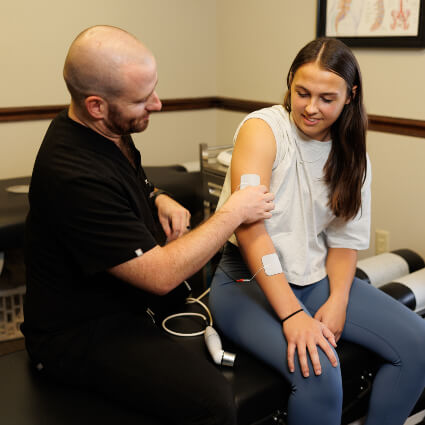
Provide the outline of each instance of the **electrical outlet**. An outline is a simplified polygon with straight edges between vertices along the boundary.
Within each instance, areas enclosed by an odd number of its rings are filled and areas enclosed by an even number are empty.
[[[388,231],[384,230],[377,229],[375,233],[375,254],[379,254],[390,251],[389,250],[389,237],[390,235]]]

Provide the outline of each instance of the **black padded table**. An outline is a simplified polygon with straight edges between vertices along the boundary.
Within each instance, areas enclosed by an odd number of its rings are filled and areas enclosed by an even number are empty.
[[[58,384],[39,374],[32,368],[25,350],[0,357],[0,411],[1,423],[5,425],[46,425],[50,424],[73,425],[90,425],[98,423],[105,425],[121,424],[136,425],[167,425],[142,413],[108,400],[97,394]],[[290,389],[277,373],[249,355],[238,350],[233,350],[238,354],[234,368],[220,368],[233,387],[238,411],[238,424],[243,425],[255,424],[260,425],[283,423],[286,402]],[[357,387],[363,386],[364,399],[358,398],[349,399],[345,404],[348,409],[343,423],[347,424],[365,413],[370,379],[368,374],[362,381],[361,374],[354,378],[349,372],[345,381],[348,386]],[[366,351],[351,346],[345,353],[352,358],[340,362],[367,364],[373,367],[373,359],[368,359]],[[182,339],[182,343],[207,356],[202,337]],[[225,342],[226,349],[233,348]],[[368,368],[364,373],[371,373]],[[359,381],[353,384],[353,380]]]
[[[22,246],[23,242],[25,221],[29,206],[28,201],[28,197],[26,193],[11,193],[7,191],[7,188],[25,185],[28,185],[30,181],[30,177],[19,177],[21,178],[5,179],[0,180],[0,250]]]
[[[8,191],[7,188],[24,189],[28,186],[31,177],[20,177],[18,178],[0,180],[0,251],[4,253],[4,264],[2,270],[0,270],[0,290],[13,289],[24,284],[25,280],[24,256],[23,251],[25,222],[29,206],[27,193],[13,193]],[[0,297],[0,302],[4,300]]]
[[[120,404],[105,399],[100,395],[83,390],[64,386],[48,379],[34,370],[24,350],[0,357],[0,413],[1,423],[5,425],[47,425],[51,424],[72,425],[90,425],[94,424],[113,425],[117,424],[130,425],[170,425]],[[234,368],[219,367],[232,386],[238,411],[238,425],[284,425],[286,403],[290,388],[278,373],[243,351],[233,347],[228,341],[223,340],[224,349],[237,353]],[[340,343],[338,348],[342,369],[344,392],[344,407],[342,424],[349,424],[365,415],[373,377],[380,359],[354,344]],[[180,338],[181,343],[205,356],[209,359],[202,337]],[[424,408],[423,396],[414,411],[418,411]]]

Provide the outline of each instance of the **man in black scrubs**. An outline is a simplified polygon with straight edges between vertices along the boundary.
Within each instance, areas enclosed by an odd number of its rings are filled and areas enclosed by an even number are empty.
[[[29,354],[38,369],[60,381],[89,388],[158,417],[171,424],[236,424],[235,410],[230,389],[221,374],[207,360],[187,351],[162,332],[147,312],[153,297],[161,299],[204,265],[224,243],[238,225],[271,217],[272,197],[263,186],[236,191],[218,213],[194,230],[188,233],[190,215],[187,210],[165,194],[154,190],[143,170],[139,151],[135,147],[129,134],[144,131],[148,125],[150,112],[161,110],[161,103],[156,93],[157,75],[155,59],[146,47],[131,35],[115,27],[97,26],[85,30],[72,43],[65,62],[64,77],[71,96],[70,107],[55,118],[48,129],[36,159],[30,189],[30,210],[27,221],[27,292],[23,330]]]

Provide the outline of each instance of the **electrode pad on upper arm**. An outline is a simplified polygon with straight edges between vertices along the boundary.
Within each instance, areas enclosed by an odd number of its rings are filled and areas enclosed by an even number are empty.
[[[259,186],[260,184],[260,176],[256,174],[244,174],[241,176],[240,189],[243,189],[248,186]]]
[[[266,275],[271,276],[278,274],[283,273],[283,271],[277,254],[275,253],[271,253],[273,254],[264,255],[262,258],[262,262],[264,270]]]

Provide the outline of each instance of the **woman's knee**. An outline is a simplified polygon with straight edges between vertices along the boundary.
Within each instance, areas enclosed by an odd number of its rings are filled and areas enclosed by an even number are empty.
[[[401,359],[401,361],[410,365],[411,367],[421,371],[425,374],[425,322],[422,318],[423,323],[422,323],[416,328],[416,332],[412,332],[409,340],[407,344],[406,342],[407,347],[403,347],[404,358]]]
[[[306,424],[313,425],[325,424],[330,425],[339,425],[341,420],[342,410],[342,384],[335,371],[329,370],[323,370],[321,376],[310,375],[310,378],[301,378],[299,384],[293,387],[293,392],[289,400],[288,407],[288,423],[304,425]]]
[[[389,344],[396,352],[398,361],[402,364],[412,364],[417,368],[425,371],[425,320],[421,317],[410,311],[403,311],[404,316],[398,317],[393,317],[394,321],[403,321],[400,323],[389,324],[393,330]]]
[[[341,371],[339,366],[333,367],[324,353],[320,351],[319,355],[322,369],[321,375],[314,375],[312,367],[310,362],[310,377],[304,378],[299,371],[293,372],[299,374],[299,378],[294,382],[293,389],[293,393],[294,397],[304,400],[302,404],[312,411],[326,409],[335,409],[335,413],[341,409],[342,403],[342,384]]]

